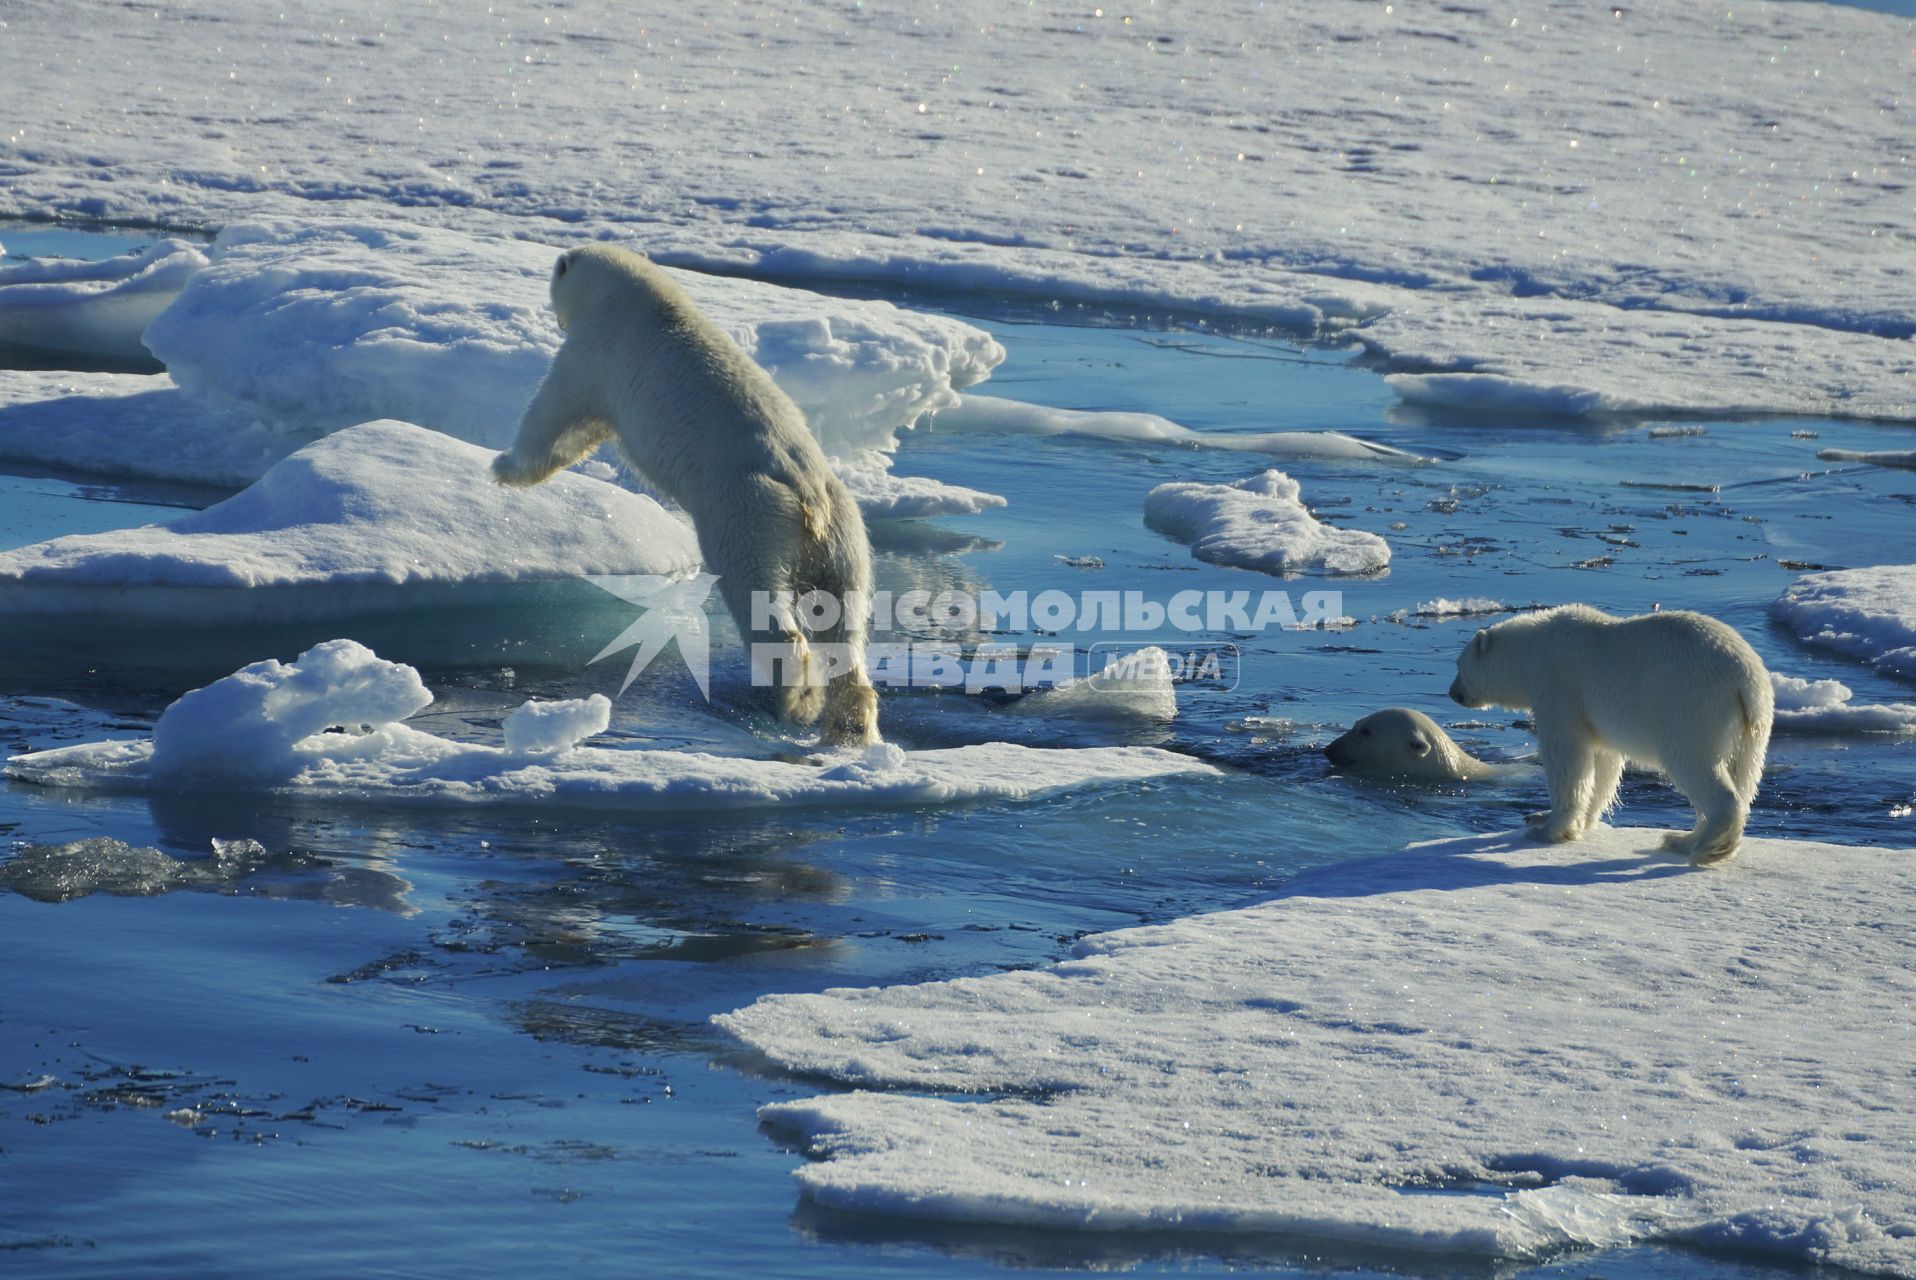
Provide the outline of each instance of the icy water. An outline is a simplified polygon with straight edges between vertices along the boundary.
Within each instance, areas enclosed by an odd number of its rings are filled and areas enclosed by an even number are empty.
[[[908,690],[883,701],[889,735],[908,746],[987,740],[1154,741],[1232,766],[1222,781],[1173,781],[1020,805],[642,819],[530,809],[418,812],[229,797],[137,800],[0,785],[0,839],[18,846],[105,837],[201,859],[215,840],[254,839],[265,853],[170,893],[116,897],[0,866],[0,1270],[35,1275],[494,1275],[522,1268],[669,1275],[979,1274],[1001,1269],[1349,1270],[1438,1275],[1767,1277],[1802,1273],[1659,1249],[1577,1255],[1529,1269],[1326,1252],[1312,1243],[960,1231],[819,1212],[796,1201],[788,1173],[801,1158],[755,1128],[754,1107],[825,1087],[768,1073],[705,1024],[764,992],[923,980],[1052,962],[1081,934],[1257,901],[1297,869],[1430,837],[1513,826],[1544,799],[1539,779],[1467,792],[1366,786],[1332,775],[1315,750],[1361,713],[1395,703],[1425,708],[1489,755],[1529,749],[1512,716],[1463,713],[1443,700],[1455,652],[1481,620],[1391,619],[1435,597],[1703,608],[1741,627],[1777,671],[1849,682],[1860,701],[1909,700],[1910,690],[1797,646],[1764,616],[1797,564],[1848,565],[1916,556],[1916,474],[1817,463],[1816,448],[1907,448],[1908,428],[1821,421],[1576,424],[1409,413],[1349,353],[1299,348],[1278,337],[985,318],[1011,355],[985,391],[1052,406],[1151,410],[1210,432],[1333,427],[1445,460],[1436,464],[1281,462],[1322,517],[1389,537],[1394,564],[1378,579],[1290,581],[1205,565],[1142,524],[1143,494],[1168,479],[1232,480],[1261,469],[1256,455],[1078,439],[912,433],[897,468],[1005,494],[1010,506],[973,517],[877,527],[881,586],[1138,591],[1340,587],[1352,629],[1200,637],[1240,646],[1236,688],[1188,687],[1169,731],[1063,730],[975,698]],[[0,643],[0,743],[8,752],[140,732],[177,692],[238,664],[346,633],[422,667],[440,697],[421,727],[483,738],[523,698],[617,691],[623,663],[584,664],[629,619],[597,593],[546,591],[423,618],[399,613],[281,631],[9,634]],[[1779,739],[1752,832],[1910,845],[1916,745],[1889,739]],[[0,474],[0,544],[165,518],[203,493]],[[619,701],[614,730],[632,739],[737,750],[765,726],[739,699],[734,665],[708,712],[682,672],[652,670]],[[1659,784],[1628,780],[1624,821],[1670,824],[1680,810]]]

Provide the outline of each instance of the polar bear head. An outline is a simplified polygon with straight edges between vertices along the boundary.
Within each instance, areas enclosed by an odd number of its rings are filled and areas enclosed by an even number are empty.
[[[1447,694],[1455,702],[1467,708],[1479,709],[1493,705],[1496,699],[1489,694],[1487,686],[1489,679],[1484,670],[1490,651],[1495,644],[1494,627],[1479,629],[1458,657],[1456,674]]]
[[[1528,701],[1516,678],[1514,656],[1522,641],[1513,631],[1530,629],[1539,614],[1511,620],[1478,630],[1459,656],[1456,675],[1449,690],[1450,699],[1465,707],[1477,710],[1495,705],[1519,709],[1527,707]]]
[[[1459,656],[1456,677],[1448,692],[1453,701],[1472,709],[1498,706],[1514,710],[1529,710],[1532,705],[1530,654],[1542,654],[1537,645],[1552,643],[1552,637],[1562,638],[1561,626],[1553,627],[1553,623],[1572,626],[1613,621],[1606,615],[1585,605],[1571,604],[1531,612],[1478,631]]]
[[[561,330],[569,331],[576,320],[603,299],[615,296],[620,299],[622,323],[631,323],[633,303],[655,301],[677,291],[664,274],[642,253],[612,245],[591,244],[563,252],[555,262],[550,283],[550,297]]]
[[[1359,720],[1350,730],[1323,749],[1332,766],[1361,772],[1434,781],[1457,781],[1483,776],[1490,768],[1466,753],[1429,717],[1410,708],[1384,708]]]

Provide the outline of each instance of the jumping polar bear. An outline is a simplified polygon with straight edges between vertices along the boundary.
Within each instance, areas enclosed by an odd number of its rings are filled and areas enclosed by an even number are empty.
[[[1409,708],[1393,707],[1374,712],[1358,720],[1350,730],[1323,748],[1325,756],[1335,767],[1431,782],[1476,780],[1501,774],[1504,770],[1469,755],[1429,716]]]
[[[1461,653],[1450,697],[1466,707],[1498,706],[1532,711],[1553,808],[1544,819],[1543,837],[1552,842],[1579,839],[1614,802],[1625,759],[1660,769],[1698,811],[1695,830],[1666,835],[1663,847],[1685,854],[1695,863],[1718,862],[1735,854],[1761,774],[1775,710],[1771,681],[1760,658],[1733,628],[1701,614],[1677,611],[1617,619],[1584,605],[1569,605],[1522,616],[1479,631]]]
[[[755,675],[771,672],[774,652],[789,660],[779,687],[779,712],[797,724],[819,723],[827,745],[868,745],[878,741],[876,698],[865,669],[866,604],[871,596],[872,566],[866,530],[853,498],[832,471],[796,404],[727,335],[699,312],[685,292],[643,254],[594,244],[563,253],[554,268],[550,297],[565,340],[522,420],[513,447],[493,460],[494,476],[507,485],[535,485],[612,438],[637,471],[691,515],[705,562],[752,653]],[[809,638],[792,610],[766,604],[797,599],[819,592],[838,608],[822,603]]]

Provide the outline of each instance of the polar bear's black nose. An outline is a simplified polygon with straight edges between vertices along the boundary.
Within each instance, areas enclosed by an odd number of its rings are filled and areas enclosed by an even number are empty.
[[[1471,706],[1469,702],[1460,677],[1453,680],[1448,693],[1452,701],[1464,706]]]
[[[1323,748],[1323,753],[1327,759],[1333,766],[1346,767],[1352,762],[1345,746],[1343,738],[1339,738]]]

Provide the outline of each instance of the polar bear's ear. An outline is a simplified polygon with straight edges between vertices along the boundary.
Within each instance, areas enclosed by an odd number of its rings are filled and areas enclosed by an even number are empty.
[[[1408,744],[1411,753],[1420,758],[1429,754],[1432,746],[1424,736],[1418,734],[1412,736]]]
[[[1492,637],[1489,628],[1478,630],[1473,640],[1472,647],[1474,655],[1480,658],[1486,654],[1491,644]]]

